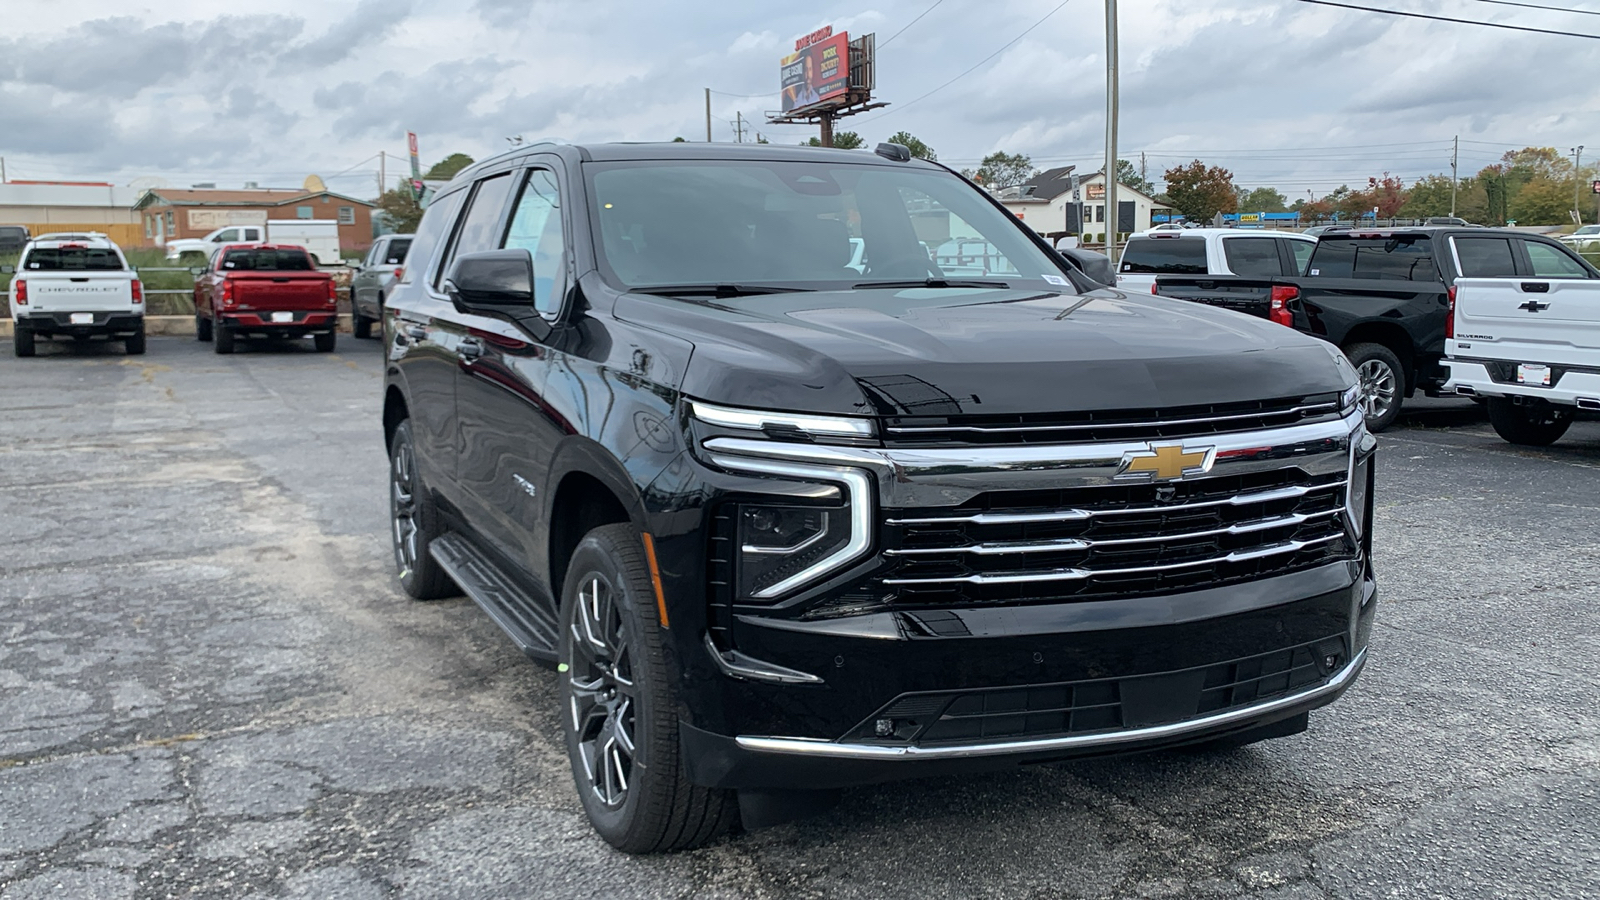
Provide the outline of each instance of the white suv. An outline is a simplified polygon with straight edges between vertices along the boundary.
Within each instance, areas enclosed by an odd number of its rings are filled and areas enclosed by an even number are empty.
[[[97,337],[123,341],[129,354],[145,353],[144,301],[142,285],[118,247],[102,233],[76,235],[47,235],[29,242],[24,248],[11,283],[9,304],[13,325],[14,350],[17,357],[33,357],[37,338],[71,338],[82,341]]]
[[[1303,274],[1317,240],[1299,233],[1219,228],[1200,228],[1175,230],[1154,230],[1131,235],[1124,247],[1117,268],[1117,288],[1142,293],[1150,293],[1158,275],[1297,276]]]

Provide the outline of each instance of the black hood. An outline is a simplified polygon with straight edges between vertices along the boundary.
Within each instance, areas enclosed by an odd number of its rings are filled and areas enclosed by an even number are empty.
[[[681,389],[690,397],[741,407],[839,414],[1004,414],[1207,405],[1341,391],[1354,378],[1319,341],[1268,321],[1184,301],[1103,290],[1084,296],[1011,290],[913,289],[791,293],[702,301],[633,294],[620,297],[614,311],[620,318],[682,337],[695,345]]]

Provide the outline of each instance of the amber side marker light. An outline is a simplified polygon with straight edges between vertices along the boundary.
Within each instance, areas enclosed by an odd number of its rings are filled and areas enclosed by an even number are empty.
[[[670,628],[669,620],[664,598],[664,592],[660,578],[653,538],[647,531],[641,534],[654,591],[661,625],[665,628]]]

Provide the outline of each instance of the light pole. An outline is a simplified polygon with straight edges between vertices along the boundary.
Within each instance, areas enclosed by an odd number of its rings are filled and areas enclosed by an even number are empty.
[[[1575,160],[1575,168],[1574,177],[1575,181],[1574,194],[1574,223],[1581,225],[1581,186],[1583,182],[1581,170],[1581,156],[1584,146],[1580,144],[1572,150]]]
[[[1117,171],[1118,69],[1117,0],[1106,0],[1106,110],[1106,121],[1104,191],[1104,207],[1107,226],[1106,237],[1106,252],[1114,271],[1117,264],[1116,249],[1119,220],[1117,200]]]

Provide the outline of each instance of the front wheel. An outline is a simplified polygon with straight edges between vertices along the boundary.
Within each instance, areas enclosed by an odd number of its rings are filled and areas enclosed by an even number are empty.
[[[1390,427],[1399,416],[1405,391],[1404,368],[1397,355],[1386,346],[1373,343],[1357,343],[1343,349],[1359,375],[1360,403],[1368,430],[1376,434]]]
[[[336,332],[330,332],[314,334],[314,341],[315,349],[319,352],[333,352],[336,346]]]
[[[1488,403],[1489,418],[1494,429],[1504,440],[1514,444],[1529,446],[1548,446],[1563,436],[1570,426],[1574,417],[1573,409],[1537,400],[1516,404],[1508,397],[1490,397]]]
[[[428,551],[429,543],[442,533],[435,508],[420,477],[410,423],[406,419],[397,426],[390,445],[390,482],[391,534],[396,565],[402,589],[410,596],[419,600],[432,600],[459,594],[451,579]]]
[[[196,318],[196,336],[198,341],[203,342],[210,342],[213,338],[213,323],[210,318],[197,313]]]
[[[737,816],[737,796],[730,791],[699,787],[688,780],[679,753],[676,692],[665,661],[663,632],[639,534],[630,524],[613,524],[591,530],[572,555],[563,589],[559,659],[561,707],[567,750],[579,797],[595,830],[613,847],[634,854],[687,849],[705,844],[731,827]]]

